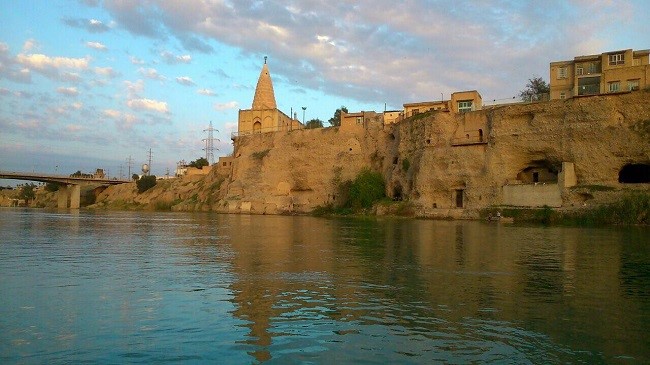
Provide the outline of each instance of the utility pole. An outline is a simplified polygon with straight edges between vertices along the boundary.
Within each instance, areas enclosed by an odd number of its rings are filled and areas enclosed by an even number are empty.
[[[203,130],[204,132],[208,132],[208,137],[202,140],[205,144],[205,148],[203,149],[206,153],[206,159],[211,166],[214,162],[214,145],[213,143],[215,139],[213,136],[213,131],[219,131],[213,127],[211,120],[208,128]],[[219,141],[218,139],[215,140]]]
[[[304,106],[302,107],[303,113],[303,129],[305,126],[305,115],[306,107]]]

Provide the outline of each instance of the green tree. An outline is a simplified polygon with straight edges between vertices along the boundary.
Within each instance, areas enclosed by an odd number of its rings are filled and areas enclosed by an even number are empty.
[[[45,186],[45,190],[49,192],[55,192],[59,190],[60,186],[60,184],[52,182],[48,182]]]
[[[341,112],[343,112],[348,113],[348,109],[344,106],[340,106],[342,107],[336,110],[333,117],[328,120],[328,123],[332,126],[340,126],[341,122]]]
[[[156,184],[156,176],[154,175],[150,175],[146,176],[143,176],[138,180],[136,182],[138,193],[142,193],[155,186]]]
[[[322,128],[323,126],[323,121],[319,119],[313,119],[307,122],[305,127],[308,129]]]
[[[135,173],[131,175],[133,176],[131,177],[133,181],[138,181],[139,177],[139,175]]]
[[[537,101],[548,100],[549,95],[550,91],[550,87],[541,77],[535,76],[531,79],[529,79],[524,90],[520,91],[519,96],[522,101]]]
[[[201,169],[204,166],[208,166],[209,164],[208,160],[202,156],[194,161],[190,162],[188,166],[189,166]]]
[[[35,198],[35,193],[34,189],[36,188],[36,185],[32,183],[28,183],[24,185],[23,185],[20,192],[19,197],[20,199],[24,199],[28,204],[30,200],[36,199]]]

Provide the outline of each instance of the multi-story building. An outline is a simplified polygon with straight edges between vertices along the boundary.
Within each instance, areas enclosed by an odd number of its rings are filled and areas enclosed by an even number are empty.
[[[635,51],[629,49],[593,55],[580,56],[568,61],[550,62],[550,99],[563,99],[578,96],[637,90],[650,86],[650,71],[649,58],[650,50],[643,50]]]

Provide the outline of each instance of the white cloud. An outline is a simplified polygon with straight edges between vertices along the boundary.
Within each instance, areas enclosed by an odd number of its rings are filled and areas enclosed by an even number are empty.
[[[101,113],[105,116],[113,119],[118,118],[121,116],[121,112],[116,110],[110,109],[106,109]]]
[[[216,94],[215,92],[209,89],[205,88],[201,89],[198,89],[197,92],[198,94],[208,96],[215,96]]]
[[[71,97],[75,97],[79,95],[77,88],[73,87],[59,87],[58,89],[57,87],[57,92],[60,94]]]
[[[164,51],[160,53],[160,55],[165,63],[170,64],[177,64],[184,63],[186,64],[191,62],[192,58],[190,55],[175,55],[170,52],[166,51]]]
[[[237,109],[238,107],[238,103],[235,101],[228,101],[230,102],[222,103],[215,103],[214,105],[214,109],[220,111],[232,109]]]
[[[132,56],[129,57],[131,63],[135,65],[141,65],[145,63],[144,61],[136,57]]]
[[[107,49],[107,47],[103,44],[99,42],[86,42],[86,46],[93,49],[102,51],[106,51]]]
[[[125,131],[132,130],[135,125],[139,124],[143,121],[134,115],[129,113],[123,113],[117,110],[111,109],[106,109],[102,111],[103,115],[113,120],[115,125],[118,130]]]
[[[149,99],[144,98],[140,99],[131,99],[127,101],[127,105],[132,109],[137,110],[147,110],[154,111],[162,113],[169,113],[169,109],[167,103],[165,102]]]
[[[125,81],[124,82],[125,86],[127,90],[128,97],[131,98],[137,98],[144,89],[144,81],[142,80],[138,80],[134,82],[128,81],[129,80]]]
[[[21,64],[32,69],[38,70],[59,69],[67,68],[72,69],[87,69],[89,65],[89,58],[52,57],[41,54],[20,54],[16,56],[16,61]]]
[[[190,77],[186,76],[182,76],[180,77],[176,77],[176,80],[179,84],[187,86],[192,86],[196,85],[192,79]]]
[[[38,43],[37,44],[36,40],[30,38],[24,42],[22,49],[23,52],[28,52],[32,50],[37,47]]]
[[[76,28],[84,29],[89,32],[94,33],[101,33],[109,31],[111,27],[105,24],[101,21],[96,19],[83,19],[77,18],[75,19],[69,18],[62,21],[67,25]]]
[[[95,67],[95,73],[101,76],[107,77],[110,78],[114,78],[116,77],[120,74],[111,67]]]
[[[151,79],[158,80],[162,81],[167,79],[164,76],[160,75],[156,69],[152,68],[139,68],[138,71],[142,76]]]

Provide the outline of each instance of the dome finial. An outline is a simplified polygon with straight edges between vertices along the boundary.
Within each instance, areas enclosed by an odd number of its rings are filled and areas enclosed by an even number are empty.
[[[264,64],[268,63],[267,62],[267,56],[264,56]]]

